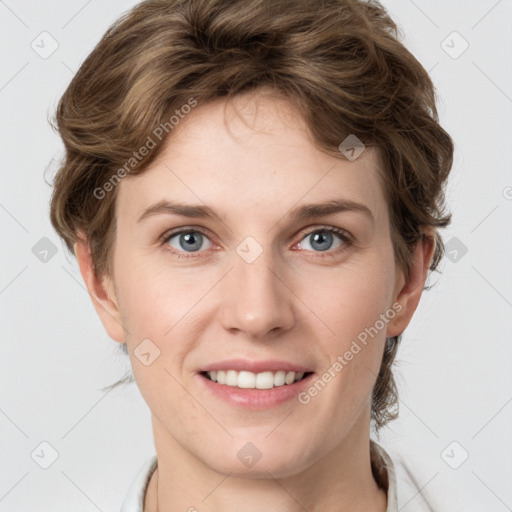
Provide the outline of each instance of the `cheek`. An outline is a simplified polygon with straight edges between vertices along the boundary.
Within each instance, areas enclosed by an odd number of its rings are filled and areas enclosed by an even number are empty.
[[[188,353],[192,348],[196,338],[189,330],[190,326],[187,314],[199,297],[194,300],[189,295],[200,295],[199,291],[191,292],[182,282],[165,278],[153,269],[133,266],[125,276],[123,283],[123,312],[128,330],[127,343],[132,369],[138,388],[153,412],[159,416],[165,416],[165,409],[169,408],[172,417],[179,418],[179,404],[187,403],[187,395],[180,383],[183,379],[181,369]]]
[[[317,272],[308,279],[308,284],[303,284],[298,294],[311,309],[318,319],[318,324],[329,338],[333,338],[342,344],[358,336],[364,329],[373,326],[382,314],[390,307],[389,300],[392,294],[393,274],[383,260],[376,258],[372,261],[359,262],[354,259],[349,264],[327,272]]]
[[[170,270],[162,265],[153,265],[145,259],[144,263],[127,259],[118,266],[119,289],[122,299],[120,304],[125,324],[128,331],[127,344],[135,377],[143,394],[152,393],[153,388],[161,388],[172,380],[173,375],[178,381],[182,380],[182,371],[188,353],[192,351],[200,335],[201,322],[197,321],[206,301],[200,301],[219,278],[211,273],[199,279],[195,279],[187,269]],[[172,393],[180,391],[178,386]],[[152,361],[146,366],[147,361]]]
[[[132,257],[119,262],[117,277],[122,298],[121,306],[131,334],[160,338],[182,317],[186,314],[189,295],[194,295],[194,291],[187,287],[187,277],[177,272],[170,275],[169,270],[156,265],[149,259]]]
[[[332,389],[343,389],[343,394],[359,402],[370,392],[379,370],[386,337],[386,327],[394,315],[394,310],[390,310],[389,300],[392,294],[393,272],[388,268],[393,259],[385,260],[381,255],[365,262],[352,260],[351,264],[324,276],[316,276],[314,289],[310,290],[305,302],[315,305],[313,311],[318,319],[311,317],[321,331],[317,338],[320,350],[327,356],[325,372],[329,371],[324,380],[335,382]]]

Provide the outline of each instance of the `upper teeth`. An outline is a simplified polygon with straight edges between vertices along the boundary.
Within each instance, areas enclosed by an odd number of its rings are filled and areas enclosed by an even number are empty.
[[[220,370],[207,372],[208,377],[213,381],[229,386],[243,388],[268,389],[293,383],[302,379],[305,372],[281,371],[274,372],[268,371],[256,374],[248,371],[242,371],[238,372],[234,370]]]

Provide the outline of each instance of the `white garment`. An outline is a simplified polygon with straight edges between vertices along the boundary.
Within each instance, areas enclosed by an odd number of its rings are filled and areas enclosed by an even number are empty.
[[[150,478],[157,466],[157,456],[154,454],[151,458],[147,459],[130,486],[127,494],[123,502],[120,512],[143,512],[143,508],[145,495]]]
[[[380,486],[387,490],[387,507],[386,512],[397,512],[408,503],[400,504],[397,499],[397,479],[395,471],[395,466],[388,453],[379,445],[374,441],[370,439],[370,449],[373,473]],[[133,481],[123,502],[120,512],[143,512],[143,507],[145,495],[150,478],[157,466],[157,456],[153,454],[144,464]],[[404,478],[399,481],[410,489],[415,489],[419,492],[416,485],[406,467],[401,466]],[[432,508],[423,497],[424,504],[415,504],[414,508],[415,512],[434,512]]]

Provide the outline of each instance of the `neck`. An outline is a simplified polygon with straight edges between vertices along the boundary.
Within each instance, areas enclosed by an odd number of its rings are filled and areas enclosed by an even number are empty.
[[[370,455],[369,429],[363,430],[356,424],[340,444],[302,471],[277,478],[267,471],[255,478],[237,476],[229,472],[225,473],[219,472],[206,465],[176,441],[159,421],[153,416],[153,427],[157,451],[158,465],[149,482],[144,505],[144,512],[176,512],[180,511],[223,512],[236,512],[242,509],[246,512],[259,512],[262,508],[287,512],[331,510],[338,512],[361,512],[369,510],[373,512],[385,512],[387,505],[386,492],[379,487],[372,474]]]

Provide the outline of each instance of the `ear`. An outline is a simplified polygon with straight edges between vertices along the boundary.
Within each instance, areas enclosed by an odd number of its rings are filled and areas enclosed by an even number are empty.
[[[114,290],[113,282],[109,276],[98,277],[94,271],[92,261],[89,244],[86,236],[81,231],[74,245],[74,250],[81,273],[95,308],[109,337],[118,342],[122,343],[126,343],[126,333],[122,324],[120,312]]]
[[[398,271],[393,304],[400,303],[401,309],[396,308],[397,312],[395,316],[388,324],[386,332],[386,337],[393,337],[402,334],[412,318],[420,300],[435,248],[435,239],[433,230],[427,230],[417,244],[414,251],[413,261],[409,277],[407,278],[402,270]]]

